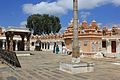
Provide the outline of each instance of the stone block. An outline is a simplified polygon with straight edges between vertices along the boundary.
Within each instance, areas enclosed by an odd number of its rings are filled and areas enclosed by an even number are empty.
[[[72,74],[83,73],[89,72],[93,72],[94,70],[94,63],[75,63],[77,64],[73,63],[67,63],[61,62],[60,65],[59,69],[62,71]]]

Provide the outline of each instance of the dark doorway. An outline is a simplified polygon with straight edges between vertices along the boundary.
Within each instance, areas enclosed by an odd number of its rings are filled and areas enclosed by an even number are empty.
[[[45,50],[47,46],[47,43],[45,43]]]
[[[16,44],[14,40],[13,43],[13,51],[15,51]]]
[[[24,45],[22,41],[18,41],[18,51],[24,51]]]
[[[48,41],[47,45],[48,43],[48,50],[50,47],[50,43]]]
[[[112,53],[116,53],[116,41],[112,41],[111,43],[111,47]]]
[[[106,41],[102,41],[102,48],[106,48]]]
[[[37,40],[35,44],[35,50],[37,51],[41,51],[41,41],[39,40]]]
[[[42,49],[44,49],[44,43],[42,43]]]
[[[2,50],[2,48],[3,43],[1,39],[0,41],[0,47]]]

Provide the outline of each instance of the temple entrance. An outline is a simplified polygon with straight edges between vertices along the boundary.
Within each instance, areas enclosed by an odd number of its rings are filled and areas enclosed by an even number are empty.
[[[15,47],[16,43],[17,42],[13,41],[13,51],[15,51]]]
[[[50,47],[50,43],[48,41],[47,46],[48,44],[48,50]]]
[[[0,47],[2,50],[2,44],[3,46],[2,40],[0,40]]]
[[[37,51],[41,51],[41,41],[39,40],[37,40],[35,44],[35,50]]]
[[[116,53],[116,41],[112,41],[111,43],[111,47],[112,53]]]
[[[42,49],[44,49],[44,43],[42,43]]]
[[[18,41],[18,48],[17,46],[18,50],[19,51],[24,51],[24,48],[22,44],[22,41]]]

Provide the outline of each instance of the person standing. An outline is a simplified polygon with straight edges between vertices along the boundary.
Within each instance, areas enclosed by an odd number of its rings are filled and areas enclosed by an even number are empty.
[[[55,53],[56,43],[54,43],[53,49],[53,53]]]
[[[57,44],[56,49],[56,54],[58,54],[59,50],[59,46]]]

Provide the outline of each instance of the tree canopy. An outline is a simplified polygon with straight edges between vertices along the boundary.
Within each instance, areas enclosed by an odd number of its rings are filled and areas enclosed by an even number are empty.
[[[27,23],[26,27],[30,29],[30,30],[34,32],[33,33],[34,35],[39,34],[37,35],[46,34],[54,33],[54,34],[59,32],[59,31],[61,28],[60,20],[59,17],[55,16],[50,16],[47,14],[39,15],[41,14],[34,14],[30,16],[27,18]]]

